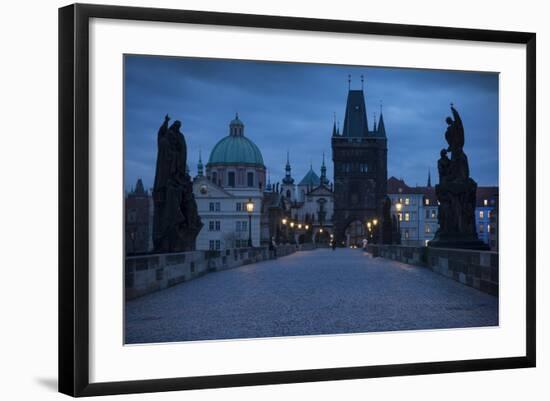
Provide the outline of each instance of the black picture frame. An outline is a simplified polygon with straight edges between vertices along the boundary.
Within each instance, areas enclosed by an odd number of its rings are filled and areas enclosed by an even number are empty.
[[[532,33],[349,21],[164,9],[76,4],[59,9],[59,391],[72,396],[85,396],[242,386],[411,375],[534,367],[536,363],[536,307],[535,303],[536,257],[535,143],[536,117],[536,34]],[[526,267],[526,355],[514,357],[389,365],[254,373],[95,383],[89,382],[89,220],[89,118],[88,114],[89,106],[89,22],[91,18],[151,21],[259,28],[329,32],[522,44],[526,45],[526,150],[527,154]]]

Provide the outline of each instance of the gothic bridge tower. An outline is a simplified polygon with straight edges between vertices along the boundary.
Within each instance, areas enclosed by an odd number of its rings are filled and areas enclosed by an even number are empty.
[[[383,117],[381,109],[378,124],[374,121],[373,128],[369,129],[363,89],[363,77],[361,77],[362,88],[358,90],[349,89],[342,133],[334,125],[332,136],[332,158],[334,165],[334,209],[333,220],[335,237],[338,245],[348,245],[359,244],[362,239],[366,237],[366,221],[376,219],[381,222],[382,214],[382,205],[387,193],[387,141]]]

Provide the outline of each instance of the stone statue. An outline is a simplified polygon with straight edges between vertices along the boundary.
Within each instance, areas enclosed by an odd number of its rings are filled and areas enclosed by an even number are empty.
[[[157,140],[158,152],[157,157],[155,179],[153,191],[154,208],[153,231],[153,243],[155,252],[180,252],[194,250],[196,237],[203,226],[199,215],[193,193],[191,178],[186,170],[187,148],[184,136],[180,131],[181,121],[175,121],[169,128],[168,124],[170,117],[166,115],[163,123],[158,131]]]
[[[454,119],[448,116],[446,120],[448,126],[444,136],[449,148],[441,150],[438,162],[439,184],[435,186],[439,205],[439,211],[438,216],[439,228],[433,240],[429,242],[427,246],[473,249],[490,249],[487,245],[478,239],[475,224],[475,210],[477,183],[470,177],[468,161],[467,157],[463,150],[465,140],[463,123],[457,110],[451,104],[451,109]],[[451,152],[451,159],[446,155]]]

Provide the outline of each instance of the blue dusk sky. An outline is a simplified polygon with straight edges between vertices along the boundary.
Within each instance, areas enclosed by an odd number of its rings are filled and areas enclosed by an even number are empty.
[[[454,104],[461,116],[465,127],[465,151],[469,159],[471,175],[481,186],[498,185],[498,73],[488,73],[268,62],[127,55],[125,59],[125,101],[124,108],[125,130],[125,189],[129,190],[140,177],[147,189],[153,186],[155,170],[157,132],[167,112],[173,120],[181,121],[188,148],[188,162],[192,177],[196,175],[200,149],[204,165],[214,145],[229,133],[229,123],[237,113],[245,125],[244,135],[254,141],[261,151],[272,182],[280,181],[284,174],[287,150],[289,151],[293,177],[299,182],[312,165],[318,175],[325,151],[328,177],[332,182],[331,139],[334,115],[342,128],[348,89],[348,73],[352,76],[351,89],[361,89],[360,74],[365,76],[364,90],[369,126],[372,130],[374,113],[379,116],[381,102],[388,141],[388,176],[402,177],[409,186],[426,185],[429,169],[432,176],[432,184],[438,183],[437,162],[440,150],[448,145],[443,137],[446,129],[445,118],[450,115],[450,102]]]

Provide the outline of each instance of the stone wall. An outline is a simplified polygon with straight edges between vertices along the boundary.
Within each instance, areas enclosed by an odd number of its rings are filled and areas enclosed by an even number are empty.
[[[498,296],[499,268],[498,252],[443,248],[421,247],[393,245],[367,245],[367,251],[374,256],[378,256],[410,264],[428,267],[435,272],[492,295]]]
[[[219,271],[274,258],[268,247],[259,247],[257,248],[242,248],[219,251],[197,251],[168,254],[157,254],[127,257],[125,261],[125,299],[129,300],[199,277],[209,272]],[[294,245],[279,245],[277,249],[277,257],[285,256],[298,250]]]

